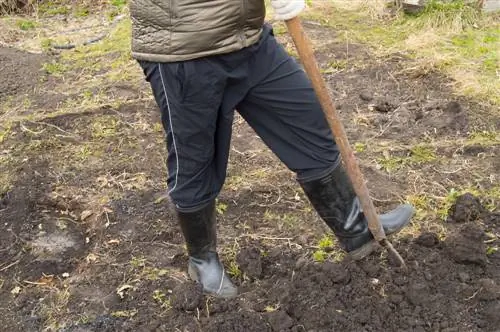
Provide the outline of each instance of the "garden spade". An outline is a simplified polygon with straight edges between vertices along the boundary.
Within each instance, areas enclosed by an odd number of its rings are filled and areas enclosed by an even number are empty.
[[[389,253],[393,254],[402,267],[406,267],[404,260],[388,240],[379,219],[372,201],[362,173],[361,172],[355,156],[351,148],[346,134],[337,111],[330,96],[325,83],[322,77],[316,60],[313,51],[312,45],[301,24],[300,18],[296,17],[285,21],[289,32],[293,40],[304,68],[310,79],[326,117],[334,135],[342,157],[345,164],[347,173],[359,198],[364,213],[368,221],[368,226],[376,241],[388,249]]]

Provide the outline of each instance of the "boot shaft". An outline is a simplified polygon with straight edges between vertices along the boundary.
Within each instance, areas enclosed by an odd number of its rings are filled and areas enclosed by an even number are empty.
[[[185,211],[176,210],[177,218],[181,228],[186,244],[189,256],[197,258],[205,258],[207,252],[215,252],[217,244],[216,223],[216,218],[215,201],[212,201],[207,205],[197,209]]]

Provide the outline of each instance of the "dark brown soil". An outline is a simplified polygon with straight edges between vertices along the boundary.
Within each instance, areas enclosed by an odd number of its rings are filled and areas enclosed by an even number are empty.
[[[162,331],[167,331],[189,327],[189,331],[391,331],[496,331],[498,320],[494,314],[500,299],[500,254],[486,256],[482,241],[485,229],[494,228],[499,229],[499,218],[484,226],[480,226],[481,220],[465,224],[453,231],[445,241],[440,241],[432,233],[426,233],[412,241],[403,241],[398,247],[409,267],[407,273],[391,265],[379,264],[385,260],[375,256],[359,264],[351,261],[299,264],[300,251],[286,250],[273,257],[256,258],[256,253],[263,248],[271,250],[264,245],[251,244],[240,252],[239,262],[243,272],[257,277],[239,284],[245,291],[235,300],[202,299],[200,291],[192,282],[179,283],[172,290],[172,309],[161,318],[156,320],[155,327]],[[86,331],[98,327],[113,330],[134,330],[143,328],[144,321],[126,321],[110,318],[101,318],[78,327],[69,328],[64,331]],[[141,294],[147,293],[147,289],[136,289],[125,306],[140,305]]]
[[[449,210],[446,221],[420,216],[413,221],[414,234],[405,233],[391,240],[408,265],[408,272],[394,265],[383,249],[359,263],[334,255],[320,263],[311,259],[321,237],[329,231],[310,207],[295,180],[240,117],[236,117],[227,183],[218,200],[218,243],[224,264],[239,288],[239,298],[230,301],[203,296],[198,285],[188,280],[186,269],[187,259],[182,236],[165,197],[165,147],[158,112],[152,98],[145,102],[132,82],[121,82],[108,89],[118,103],[81,112],[56,113],[39,121],[15,121],[4,136],[0,153],[0,172],[15,179],[0,194],[0,315],[4,331],[280,331],[498,331],[500,304],[500,216],[488,195],[463,194]],[[428,188],[442,187],[446,191],[473,183],[485,193],[494,186],[497,145],[454,146],[455,139],[466,137],[469,130],[492,129],[490,106],[452,95],[446,77],[433,73],[415,78],[402,71],[408,60],[396,55],[380,63],[371,59],[361,44],[351,47],[350,56],[364,60],[364,66],[327,74],[350,139],[368,146],[357,154],[378,210],[385,211],[411,194],[422,194],[420,178],[428,179]],[[0,73],[0,99],[28,93],[42,84],[36,76],[43,60],[40,56],[0,48],[0,60],[8,65]],[[423,142],[442,142],[435,152],[445,160],[412,165],[396,174],[387,172],[376,163],[388,151],[407,156],[409,146]],[[345,50],[344,45],[332,42],[318,55],[324,68],[332,55]],[[68,96],[48,95],[32,105],[35,114],[40,101],[50,105],[60,104]],[[319,36],[329,36],[324,28],[318,29]],[[335,242],[328,252],[339,252]]]
[[[2,77],[0,81],[0,102],[4,101],[9,96],[27,95],[32,94],[37,83],[37,79],[41,73],[42,65],[46,59],[44,55],[28,53],[16,49],[0,47],[0,69]]]

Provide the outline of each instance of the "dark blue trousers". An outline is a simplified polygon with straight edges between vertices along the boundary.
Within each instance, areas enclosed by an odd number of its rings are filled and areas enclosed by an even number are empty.
[[[248,48],[232,53],[179,62],[159,63],[140,61],[147,81],[151,84],[153,94],[161,112],[162,121],[166,134],[168,156],[167,160],[168,176],[167,181],[170,197],[178,209],[187,211],[199,208],[216,197],[224,184],[230,147],[234,110],[238,111],[241,115],[282,162],[301,179],[308,178],[312,179],[321,177],[335,166],[339,159],[339,153],[331,132],[310,82],[302,68],[275,39],[271,28],[266,25],[261,40]]]

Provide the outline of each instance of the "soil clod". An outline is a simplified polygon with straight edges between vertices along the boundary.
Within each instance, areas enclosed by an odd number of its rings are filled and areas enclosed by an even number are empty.
[[[463,264],[470,264],[485,265],[487,262],[486,247],[483,241],[485,236],[484,231],[474,224],[464,224],[458,233],[450,235],[445,241],[446,248],[449,255],[455,262]]]
[[[259,249],[255,247],[248,247],[250,248],[245,248],[241,250],[238,254],[236,258],[239,266],[243,273],[245,273],[248,277],[255,278],[260,278],[262,274],[262,269],[261,254]]]
[[[425,232],[420,235],[415,241],[417,244],[426,247],[431,248],[439,244],[439,238],[437,234],[430,232]]]
[[[200,306],[202,302],[203,294],[202,287],[200,283],[190,282],[186,282],[179,285],[173,290],[172,301],[172,305],[175,309],[180,310],[190,311],[194,310]]]
[[[470,193],[465,193],[457,198],[455,203],[452,206],[449,211],[447,220],[448,222],[463,223],[478,221],[477,220],[485,215],[486,209],[482,205],[479,199]]]

